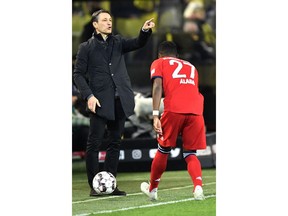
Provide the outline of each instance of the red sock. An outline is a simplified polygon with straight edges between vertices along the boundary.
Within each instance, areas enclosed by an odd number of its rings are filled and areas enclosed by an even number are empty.
[[[157,150],[156,154],[152,162],[151,168],[150,179],[150,187],[149,191],[153,190],[154,188],[158,188],[159,183],[162,175],[166,169],[167,163],[167,161],[169,154],[164,154],[160,152]]]
[[[194,187],[193,192],[197,185],[200,185],[202,188],[202,174],[201,165],[199,160],[196,155],[190,155],[186,157],[185,160],[187,164],[187,170],[189,174],[190,175],[194,185]]]

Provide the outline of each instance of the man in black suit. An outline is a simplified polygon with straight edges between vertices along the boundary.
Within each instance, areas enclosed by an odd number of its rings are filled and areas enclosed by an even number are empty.
[[[111,172],[116,178],[119,159],[121,137],[124,131],[125,119],[134,113],[134,95],[125,63],[124,54],[142,47],[147,43],[152,33],[152,29],[155,25],[153,18],[145,22],[139,33],[138,37],[131,39],[126,39],[119,35],[112,35],[112,20],[110,12],[105,10],[98,10],[92,14],[92,24],[95,29],[92,37],[87,41],[80,44],[77,54],[73,76],[74,81],[83,99],[87,100],[87,106],[90,112],[90,126],[86,150],[86,168],[89,186],[91,187],[90,196],[96,196],[98,195],[93,188],[92,182],[95,175],[99,170],[99,163],[98,158],[99,148],[102,143],[106,127],[109,131],[110,141],[107,146],[104,167],[105,171]],[[118,185],[112,195],[126,195],[126,192],[118,190]]]

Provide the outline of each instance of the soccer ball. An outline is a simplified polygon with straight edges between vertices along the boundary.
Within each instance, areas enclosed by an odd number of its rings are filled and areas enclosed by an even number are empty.
[[[115,190],[116,186],[116,179],[112,173],[104,171],[101,171],[94,176],[93,181],[93,188],[97,193],[102,195],[105,194],[110,194]]]

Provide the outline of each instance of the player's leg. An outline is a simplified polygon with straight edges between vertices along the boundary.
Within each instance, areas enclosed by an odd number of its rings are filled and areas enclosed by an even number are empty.
[[[193,192],[195,199],[200,200],[204,199],[203,191],[202,186],[202,173],[201,164],[196,154],[198,149],[206,149],[206,142],[205,127],[204,120],[202,116],[196,116],[192,115],[189,116],[183,129],[182,135],[183,145],[183,157],[187,164],[187,170],[192,180],[194,186],[193,188]]]
[[[171,149],[171,147],[163,147],[158,144],[158,148],[154,158],[151,165],[150,180],[149,184],[146,182],[142,182],[141,187],[140,187],[142,192],[146,194],[151,200],[156,200],[158,199],[157,190],[158,192],[158,187],[162,175],[166,169],[168,157],[170,153]]]
[[[157,135],[158,147],[157,152],[154,158],[151,166],[150,183],[150,191],[154,189],[154,188],[158,188],[158,185],[161,177],[163,173],[166,169],[168,157],[172,148],[175,148],[177,139],[183,123],[183,115],[170,112],[164,112],[160,119],[162,128],[163,135],[161,136]]]
[[[187,164],[187,170],[192,180],[194,186],[193,188],[193,192],[195,199],[200,200],[204,199],[203,189],[202,186],[202,175],[201,164],[199,160],[196,155],[196,150],[194,151],[190,151],[184,150],[183,153],[183,157],[184,157]]]
[[[171,147],[163,147],[158,144],[158,148],[154,158],[152,162],[151,168],[150,181],[150,187],[149,191],[151,191],[155,188],[159,188],[158,187],[160,180],[161,177],[165,170],[166,170],[168,157],[170,153],[171,149]]]
[[[157,192],[160,181],[162,175],[166,169],[168,157],[172,148],[175,148],[178,135],[181,129],[183,121],[184,120],[183,115],[169,112],[164,112],[160,119],[162,128],[163,134],[162,136],[157,136],[158,148],[154,158],[151,165],[150,180],[150,185],[145,182],[141,184],[141,190],[152,199],[157,199]],[[147,194],[147,187],[149,192]]]

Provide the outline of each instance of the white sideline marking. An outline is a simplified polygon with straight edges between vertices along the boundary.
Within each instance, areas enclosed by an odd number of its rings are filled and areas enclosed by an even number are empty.
[[[76,216],[86,216],[92,214],[98,214],[109,213],[121,211],[125,211],[129,210],[145,208],[157,206],[171,204],[179,203],[180,202],[184,202],[188,201],[195,200],[194,198],[187,198],[189,199],[185,199],[173,201],[162,202],[158,203],[154,203],[146,205],[130,207],[123,208],[112,210],[106,210],[95,212],[90,213],[86,213],[75,215]],[[209,196],[205,196],[205,198],[217,197],[215,196],[217,195],[207,195]]]
[[[105,196],[101,197],[101,195],[99,198],[97,197],[85,200],[79,201],[75,201],[71,203],[73,204],[77,204],[89,202],[101,200],[116,198],[120,197],[118,196]],[[163,189],[159,190],[159,191],[176,190],[186,188],[192,187],[194,185],[191,185],[187,186],[178,187]],[[139,195],[143,195],[143,193],[141,192],[139,193],[128,194],[125,196],[132,196]],[[214,184],[217,182],[210,182],[212,183],[203,184],[203,186],[208,185]]]

